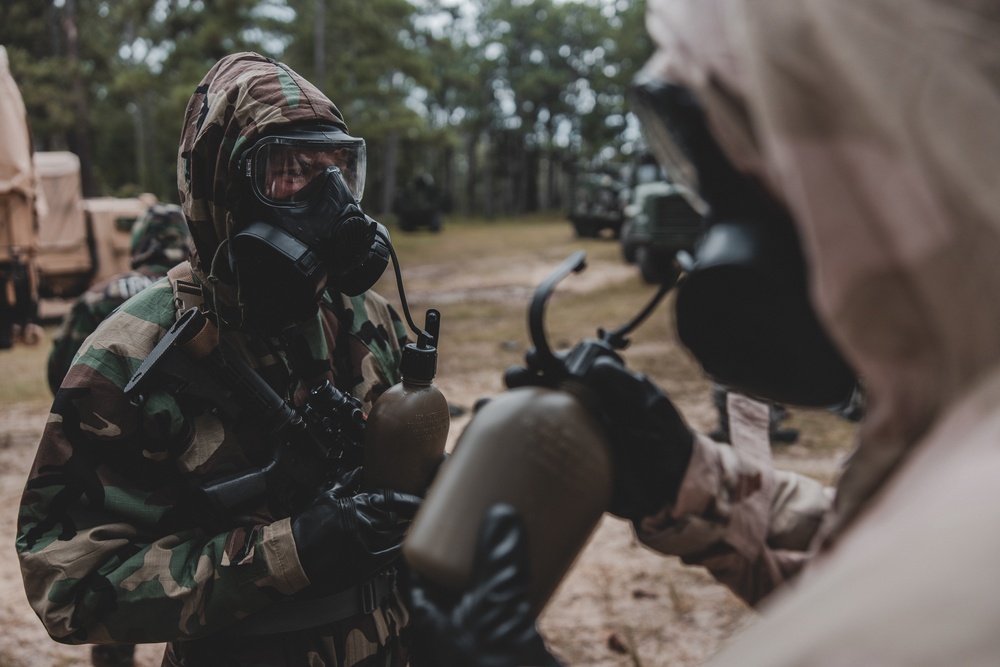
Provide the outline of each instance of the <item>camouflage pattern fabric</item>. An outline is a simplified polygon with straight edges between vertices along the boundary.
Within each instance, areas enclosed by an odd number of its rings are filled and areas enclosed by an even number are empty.
[[[187,259],[190,254],[191,236],[181,208],[175,205],[165,204],[153,204],[146,212],[132,227],[130,243],[131,265],[133,269],[150,264],[158,264],[173,266]]]
[[[111,312],[125,301],[163,277],[168,269],[189,257],[191,238],[181,208],[175,205],[154,204],[133,225],[130,244],[132,271],[120,273],[92,286],[74,302],[55,335],[47,366],[47,378],[50,389],[54,395],[71,365],[74,356],[84,341]]]
[[[152,388],[138,408],[124,396],[123,387],[176,319],[170,281],[160,281],[132,298],[105,319],[81,349],[56,396],[21,503],[16,543],[27,597],[51,636],[63,643],[168,642],[164,665],[321,665],[343,667],[406,664],[399,635],[410,619],[398,596],[372,613],[306,631],[236,639],[214,634],[269,604],[314,594],[298,559],[289,519],[261,502],[237,515],[214,518],[193,488],[206,480],[263,464],[271,448],[256,425],[225,419],[205,400]],[[221,269],[217,275],[212,265],[236,225],[227,199],[230,158],[268,126],[302,120],[340,121],[333,103],[288,68],[253,53],[224,57],[206,76],[188,106],[179,158],[179,190],[196,248],[191,261],[194,278],[204,287],[206,305],[216,311],[222,336],[281,395],[300,406],[310,387],[323,378],[363,400],[365,409],[398,378],[398,366],[407,330],[390,305],[372,291],[352,299],[338,295],[325,297],[316,315],[273,338],[242,326],[237,295]]]

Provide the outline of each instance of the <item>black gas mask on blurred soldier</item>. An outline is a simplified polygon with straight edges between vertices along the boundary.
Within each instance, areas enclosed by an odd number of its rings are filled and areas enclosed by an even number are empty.
[[[323,289],[355,296],[372,287],[389,264],[389,234],[382,225],[363,213],[359,205],[365,185],[366,157],[364,140],[347,135],[340,127],[312,125],[265,136],[244,152],[238,163],[239,175],[244,181],[247,205],[241,230],[232,238],[229,250],[230,263],[234,271],[241,301],[246,304],[251,319],[270,328],[305,319],[314,314]]]
[[[714,380],[745,394],[773,401],[806,406],[826,407],[847,401],[856,384],[856,377],[819,324],[809,298],[805,260],[794,225],[787,211],[759,183],[734,168],[710,133],[701,105],[689,90],[641,72],[633,86],[633,106],[651,150],[671,177],[684,187],[693,206],[706,217],[707,229],[696,250],[694,260],[676,288],[676,322],[680,339]]]

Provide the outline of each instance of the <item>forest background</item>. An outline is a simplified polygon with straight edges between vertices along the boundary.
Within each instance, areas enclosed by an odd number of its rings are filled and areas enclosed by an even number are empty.
[[[652,49],[643,25],[644,3],[639,0],[5,0],[0,6],[0,43],[7,48],[11,68],[27,107],[35,150],[71,150],[81,158],[84,196],[129,196],[150,191],[164,201],[176,201],[176,156],[184,107],[199,81],[219,57],[248,49],[283,61],[322,89],[344,113],[352,134],[366,138],[369,160],[365,210],[375,216],[389,214],[395,193],[418,173],[429,173],[449,196],[456,213],[487,218],[561,209],[579,168],[619,160],[638,149],[639,133],[627,107],[627,86]]]

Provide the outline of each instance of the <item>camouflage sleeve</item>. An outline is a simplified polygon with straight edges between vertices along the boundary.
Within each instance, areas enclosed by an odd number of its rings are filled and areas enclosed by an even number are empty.
[[[354,385],[352,393],[364,402],[367,410],[375,400],[390,386],[400,381],[399,367],[401,360],[403,347],[408,341],[406,328],[397,312],[388,301],[373,291],[369,291],[357,297],[344,297],[344,306],[350,325],[350,332],[353,339],[351,355],[353,365]]]
[[[75,355],[86,338],[96,329],[99,322],[86,299],[81,296],[73,305],[64,318],[54,337],[47,364],[47,378],[50,389],[54,395],[58,390],[71,365]]]
[[[149,286],[162,275],[145,268],[141,271],[133,271],[119,274],[93,286],[78,299],[67,314],[53,340],[53,346],[48,360],[47,375],[50,390],[55,394],[71,366],[75,355],[88,336],[93,333],[101,322],[125,301]]]
[[[776,588],[794,577],[813,556],[823,523],[832,510],[832,491],[811,478],[773,469],[767,436],[770,416],[766,405],[730,394],[728,407],[732,445],[717,443],[702,434],[696,434],[694,451],[674,504],[655,515],[645,518],[635,527],[640,541],[656,551],[680,556],[685,563],[704,566],[718,580],[749,603],[755,605]]]
[[[19,508],[16,545],[28,600],[53,638],[63,643],[158,642],[204,636],[264,606],[277,597],[295,593],[307,584],[296,554],[288,520],[227,519],[225,524],[209,521],[192,488],[207,468],[236,448],[232,434],[203,407],[202,412],[163,392],[151,392],[141,409],[130,404],[121,390],[172,320],[171,291],[164,282],[132,300],[103,323],[81,351],[55,399]]]

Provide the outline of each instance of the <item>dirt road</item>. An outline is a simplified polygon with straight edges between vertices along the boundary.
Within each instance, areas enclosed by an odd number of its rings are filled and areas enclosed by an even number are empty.
[[[442,310],[442,345],[437,384],[453,404],[469,409],[477,397],[499,394],[503,369],[522,360],[529,343],[524,322],[527,304],[534,287],[573,250],[585,249],[589,268],[561,283],[550,306],[547,325],[553,347],[565,347],[603,327],[622,323],[638,310],[653,291],[638,280],[636,268],[623,264],[615,241],[574,239],[569,223],[538,221],[513,225],[447,226],[442,234],[393,232],[415,321],[422,322],[423,309],[433,307]],[[652,553],[636,543],[627,523],[606,516],[540,619],[541,630],[567,665],[585,667],[681,667],[701,664],[731,633],[752,620],[753,612],[701,570]],[[28,377],[30,387],[4,399],[0,407],[0,508],[0,534],[6,546],[0,553],[0,667],[76,665],[88,663],[89,648],[57,645],[48,638],[25,600],[13,546],[17,502],[46,417],[49,399],[41,382],[45,350],[0,352],[0,377]],[[625,355],[631,366],[649,375],[666,389],[691,425],[704,431],[714,426],[715,414],[709,400],[709,384],[672,338],[668,307],[662,306],[636,334]],[[803,431],[799,443],[774,452],[780,464],[830,481],[852,435],[851,427],[827,414],[794,410],[788,424]],[[139,647],[139,665],[159,665],[160,645]],[[394,282],[386,275],[376,288],[398,304]],[[453,444],[469,415],[454,419],[449,440]]]

